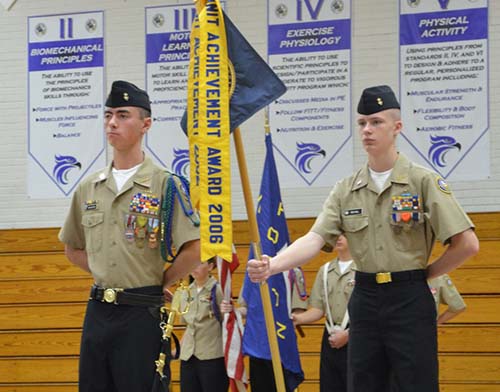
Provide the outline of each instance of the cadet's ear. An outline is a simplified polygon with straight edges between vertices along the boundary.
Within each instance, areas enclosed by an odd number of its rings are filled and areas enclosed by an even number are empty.
[[[394,135],[396,136],[402,131],[403,125],[401,120],[396,120],[395,123],[394,131]]]
[[[152,120],[151,117],[147,117],[142,121],[144,121],[143,128],[142,126],[141,133],[144,135],[150,128],[152,124]]]

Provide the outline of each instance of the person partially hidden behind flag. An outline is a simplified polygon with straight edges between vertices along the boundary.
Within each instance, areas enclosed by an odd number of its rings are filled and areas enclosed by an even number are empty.
[[[269,348],[265,348],[261,341],[267,341],[263,311],[258,285],[250,281],[246,275],[238,300],[239,307],[235,309],[246,319],[243,341],[243,353],[249,356],[250,370],[249,374],[251,390],[271,392],[276,391],[274,374],[272,362],[269,358]],[[305,311],[308,305],[304,274],[301,268],[295,268],[282,274],[283,287],[286,287],[286,292],[281,293],[286,297],[286,303],[290,303],[285,310],[285,314],[293,317]],[[284,367],[286,392],[292,392],[296,385],[296,376]],[[279,302],[280,298],[276,287],[271,287],[271,297]],[[275,318],[279,320],[279,307],[273,306]],[[280,343],[281,360],[288,353],[281,348],[285,344]],[[294,338],[288,344],[297,346]],[[278,275],[277,280],[282,278]],[[294,346],[289,348],[293,350]]]
[[[67,218],[59,234],[59,240],[65,244],[65,254],[71,262],[85,271],[91,273],[95,283],[91,288],[82,333],[79,369],[79,392],[86,392],[150,392],[161,374],[168,373],[169,352],[161,353],[163,334],[160,308],[164,306],[168,287],[185,275],[200,262],[199,245],[199,232],[196,215],[189,207],[189,199],[179,178],[157,166],[142,151],[142,140],[152,123],[149,97],[145,91],[126,81],[114,81],[105,105],[104,123],[107,139],[113,150],[113,160],[109,166],[91,175],[79,184],[74,194]],[[165,243],[171,244],[178,250],[174,262],[166,269],[163,254],[172,250]],[[166,356],[165,366],[157,368],[155,362],[161,354]],[[163,196],[166,192],[174,197],[166,200]]]
[[[474,225],[457,202],[445,180],[435,173],[410,161],[404,154],[397,151],[396,138],[403,128],[400,106],[392,89],[387,86],[375,86],[364,90],[359,101],[357,122],[362,144],[368,156],[368,164],[353,175],[340,181],[335,185],[310,231],[272,259],[265,255],[259,260],[248,260],[247,269],[252,281],[260,282],[279,272],[304,264],[322,250],[331,251],[339,235],[343,234],[347,237],[356,268],[355,279],[356,283],[348,305],[350,320],[348,358],[348,392],[377,392],[389,390],[392,372],[400,392],[439,392],[438,371],[436,309],[427,281],[455,269],[479,251],[479,243],[473,229]],[[447,247],[437,260],[427,265],[436,238]]]
[[[353,260],[345,236],[341,235],[337,238],[335,249],[338,254],[338,258],[323,265],[318,271],[309,299],[309,309],[304,312],[292,315],[295,325],[312,323],[325,316],[325,327],[322,340],[320,359],[320,392],[347,392],[347,354],[349,335],[349,318],[347,310],[347,305],[355,284]]]
[[[188,312],[183,314],[181,320],[187,325],[181,341],[180,365],[180,384],[181,392],[227,392],[229,383],[226,373],[222,340],[222,326],[221,309],[225,312],[230,312],[232,308],[230,304],[225,303],[223,308],[223,300],[221,287],[217,281],[210,273],[215,265],[215,257],[197,267],[190,273],[194,280],[189,286],[189,290],[184,292],[181,308],[185,309],[188,305]]]

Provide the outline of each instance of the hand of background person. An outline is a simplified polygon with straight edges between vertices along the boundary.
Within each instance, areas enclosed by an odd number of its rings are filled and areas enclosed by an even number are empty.
[[[226,300],[222,300],[222,301],[220,305],[220,309],[221,313],[229,313],[233,310],[233,306],[231,302]]]
[[[349,337],[349,335],[348,330],[341,330],[337,331],[334,331],[329,337],[329,343],[332,348],[334,348],[339,349],[343,347],[347,344]]]

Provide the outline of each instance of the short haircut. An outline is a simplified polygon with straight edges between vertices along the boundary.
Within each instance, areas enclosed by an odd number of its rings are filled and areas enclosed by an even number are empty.
[[[137,107],[137,108],[139,111],[139,115],[141,119],[142,120],[146,118],[151,117],[151,113],[150,111],[140,107]]]

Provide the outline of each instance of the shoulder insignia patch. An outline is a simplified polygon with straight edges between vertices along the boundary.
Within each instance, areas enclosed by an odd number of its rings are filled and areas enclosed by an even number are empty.
[[[445,180],[441,177],[436,177],[436,184],[439,190],[447,194],[451,194],[451,191],[448,185]]]

